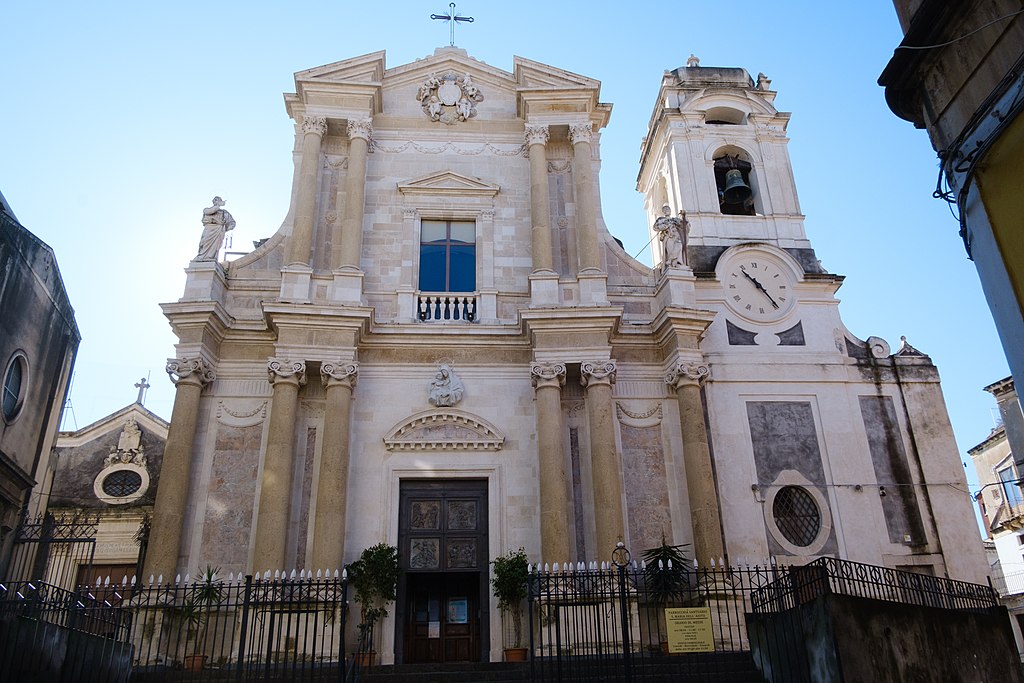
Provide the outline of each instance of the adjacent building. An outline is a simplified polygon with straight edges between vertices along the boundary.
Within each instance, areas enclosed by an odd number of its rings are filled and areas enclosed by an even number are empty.
[[[844,278],[823,268],[806,233],[787,152],[789,114],[777,109],[769,78],[737,68],[702,67],[696,59],[665,73],[643,141],[636,189],[646,198],[647,225],[615,226],[615,231],[644,230],[658,246],[653,268],[629,257],[604,224],[599,193],[600,137],[612,114],[595,79],[517,56],[510,72],[478,61],[459,48],[443,48],[413,63],[388,67],[382,51],[299,72],[284,103],[296,129],[291,207],[279,230],[247,255],[225,264],[216,260],[222,237],[235,224],[219,196],[202,213],[202,236],[180,300],[162,306],[179,341],[166,369],[176,386],[144,574],[171,576],[211,565],[235,572],[337,568],[380,541],[397,546],[404,571],[398,599],[378,647],[384,661],[415,661],[416,638],[435,637],[425,624],[450,599],[472,617],[459,633],[459,650],[481,660],[501,658],[500,619],[488,586],[488,561],[521,546],[535,562],[606,560],[620,541],[636,554],[663,541],[685,545],[698,562],[802,563],[824,555],[984,583],[987,572],[937,374],[929,357],[904,340],[895,351],[881,338],[856,336],[842,323],[835,295]]]
[[[0,194],[0,577],[5,576],[15,540],[14,533],[23,514],[30,517],[42,512],[52,479],[52,454],[64,401],[81,337],[52,249],[21,225],[8,204]]]
[[[969,257],[974,261],[1014,378],[1024,377],[1024,242],[1019,237],[1024,189],[1019,168],[1024,154],[1024,12],[1016,0],[966,0],[958,3],[941,0],[894,0],[894,5],[905,35],[879,79],[892,112],[920,128],[926,128],[939,157],[942,198],[954,205],[960,224],[960,233]],[[1024,451],[1017,451],[1018,467],[1024,469]]]

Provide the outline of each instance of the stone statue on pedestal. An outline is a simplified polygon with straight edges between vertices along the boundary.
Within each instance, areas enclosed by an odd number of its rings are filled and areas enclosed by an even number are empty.
[[[686,249],[689,227],[685,212],[681,211],[679,217],[670,217],[671,208],[667,204],[662,207],[662,215],[655,222],[653,228],[658,235],[662,248],[662,265],[664,269],[687,267]]]
[[[216,195],[213,199],[213,205],[203,210],[202,222],[204,227],[197,254],[193,260],[198,261],[207,261],[216,260],[227,232],[235,228],[235,222],[230,213],[222,208],[226,202],[220,197]]]

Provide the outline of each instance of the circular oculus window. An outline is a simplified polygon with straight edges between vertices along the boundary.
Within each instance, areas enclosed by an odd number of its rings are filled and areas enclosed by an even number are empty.
[[[0,411],[5,421],[10,422],[14,421],[20,413],[24,400],[27,384],[27,363],[24,354],[19,352],[12,357],[8,364],[3,377],[3,383],[0,389]]]
[[[786,539],[795,546],[805,548],[812,545],[820,532],[822,522],[820,510],[813,496],[804,487],[788,485],[779,490],[774,499],[772,509],[774,520],[779,530]]]
[[[94,493],[102,502],[112,505],[121,505],[131,503],[139,499],[147,492],[150,482],[150,476],[144,467],[128,463],[124,463],[110,466],[101,471],[94,481]]]

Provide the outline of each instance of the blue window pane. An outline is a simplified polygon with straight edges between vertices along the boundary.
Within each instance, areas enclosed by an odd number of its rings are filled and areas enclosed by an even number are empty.
[[[450,258],[449,291],[454,292],[468,292],[475,291],[475,246],[454,246],[450,247]]]
[[[1006,502],[1012,506],[1021,505],[1024,500],[1024,494],[1019,486],[1015,483],[1017,478],[1012,468],[1008,467],[1003,469],[998,472],[1002,485]]]
[[[421,245],[419,287],[420,291],[441,292],[446,291],[446,255],[444,246]]]

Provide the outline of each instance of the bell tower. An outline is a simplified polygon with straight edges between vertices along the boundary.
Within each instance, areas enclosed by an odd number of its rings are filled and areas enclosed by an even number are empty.
[[[665,205],[674,217],[685,210],[689,228],[687,259],[694,271],[713,271],[719,256],[730,246],[754,242],[769,244],[789,252],[808,272],[820,269],[805,233],[790,162],[786,130],[790,115],[773,107],[776,93],[770,89],[771,81],[761,73],[756,81],[742,68],[702,67],[692,55],[685,66],[665,72],[642,149],[637,188],[644,196],[649,225],[653,225]]]

